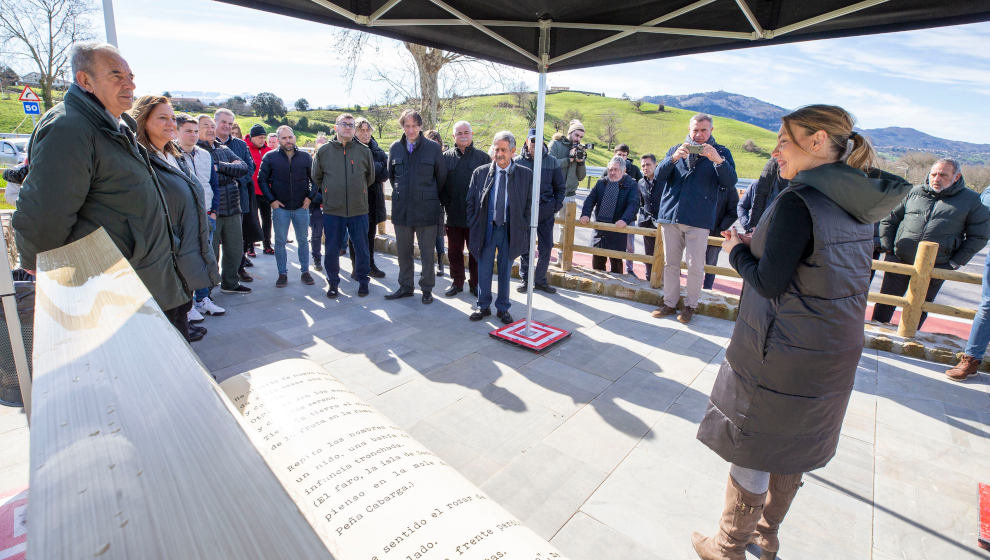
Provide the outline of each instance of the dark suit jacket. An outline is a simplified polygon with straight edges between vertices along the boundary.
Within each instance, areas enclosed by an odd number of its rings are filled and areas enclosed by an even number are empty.
[[[509,259],[514,259],[528,250],[531,209],[531,199],[532,171],[520,165],[513,164],[509,167],[507,181],[509,245]],[[497,164],[493,163],[481,166],[473,172],[467,195],[467,219],[470,230],[469,239],[469,250],[476,258],[480,258],[485,241],[488,236],[492,222],[489,213],[489,207],[492,202],[491,196],[496,176]]]

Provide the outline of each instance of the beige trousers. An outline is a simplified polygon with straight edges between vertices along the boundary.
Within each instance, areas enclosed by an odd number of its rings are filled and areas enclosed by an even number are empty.
[[[707,242],[709,230],[680,224],[661,224],[665,262],[663,274],[663,282],[664,304],[675,308],[680,295],[680,267],[683,255],[688,267],[686,290],[687,294],[686,307],[696,308],[702,290]]]

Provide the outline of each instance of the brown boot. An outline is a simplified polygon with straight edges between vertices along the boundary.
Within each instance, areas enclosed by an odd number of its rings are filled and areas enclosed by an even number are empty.
[[[718,533],[710,538],[697,533],[692,533],[692,545],[701,560],[745,560],[745,548],[751,539],[757,523],[762,514],[767,493],[757,494],[746,491],[730,475],[726,491],[725,507],[720,520]]]
[[[757,524],[753,542],[762,549],[760,560],[774,560],[779,549],[778,530],[799,488],[803,485],[801,472],[796,474],[771,474],[768,493],[762,516]]]
[[[656,318],[660,318],[672,315],[677,313],[677,308],[669,306],[665,304],[663,304],[651,313],[652,317]]]
[[[951,379],[955,381],[962,381],[970,377],[978,374],[978,369],[980,365],[980,360],[966,354],[963,354],[958,364],[954,367],[946,371],[946,375]]]

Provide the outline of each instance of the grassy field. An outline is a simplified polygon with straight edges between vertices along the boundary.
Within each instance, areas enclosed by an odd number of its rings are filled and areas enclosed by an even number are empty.
[[[547,120],[544,136],[549,140],[554,132],[553,119],[564,120],[563,115],[570,110],[580,111],[587,133],[585,141],[597,145],[589,154],[589,165],[604,166],[612,155],[599,137],[605,115],[614,114],[618,122],[618,141],[629,144],[635,160],[642,154],[651,152],[662,158],[671,146],[683,142],[692,112],[668,107],[663,113],[656,113],[656,105],[644,104],[640,113],[626,100],[589,95],[573,92],[551,94],[547,98]],[[510,95],[465,98],[442,118],[441,132],[449,143],[451,122],[463,119],[472,123],[479,147],[487,147],[488,140],[499,130],[511,130],[519,136],[524,135],[528,127],[521,110],[516,107],[503,107],[514,102]],[[775,143],[775,134],[756,126],[729,119],[715,117],[715,140],[732,150],[739,177],[757,177]],[[9,131],[23,119],[21,105],[15,98],[0,101],[0,131]],[[289,111],[288,117],[293,123],[305,115],[311,123],[315,121],[331,124],[341,111],[312,110],[307,112]],[[262,123],[270,132],[275,129],[258,117],[238,116],[236,120],[246,134],[255,123]],[[399,137],[400,129],[397,122],[384,130],[383,138],[378,139],[383,148]],[[312,142],[316,133],[297,131],[298,143],[302,146]],[[764,150],[763,154],[743,151],[742,146],[748,139]],[[362,117],[363,111],[350,111]]]

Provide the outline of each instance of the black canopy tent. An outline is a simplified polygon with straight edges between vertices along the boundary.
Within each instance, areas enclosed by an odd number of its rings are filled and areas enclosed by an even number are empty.
[[[217,0],[228,3],[335,26],[356,29],[391,38],[444,49],[540,73],[536,130],[544,131],[546,72],[675,56],[793,42],[918,29],[990,20],[990,3],[986,0],[868,0],[854,2],[847,0],[627,0],[618,6],[599,0]],[[534,270],[537,212],[532,213],[529,268]],[[528,281],[526,335],[531,335],[533,278]],[[531,193],[534,209],[538,203],[540,172],[535,172]],[[535,150],[534,171],[542,168],[542,150]]]

